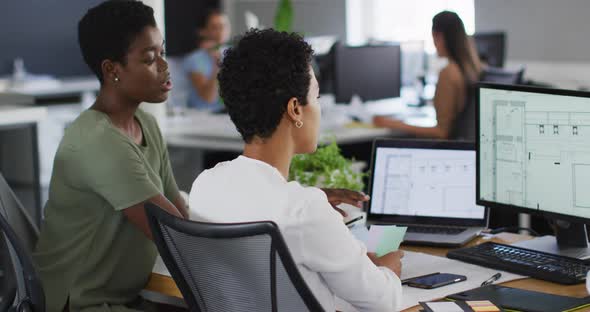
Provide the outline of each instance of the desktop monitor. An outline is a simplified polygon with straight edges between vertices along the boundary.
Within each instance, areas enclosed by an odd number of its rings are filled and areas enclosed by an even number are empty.
[[[84,1],[0,1],[0,42],[2,42],[2,51],[0,55],[0,76],[9,76],[13,74],[13,66],[15,59],[22,59],[27,72],[40,75],[50,75],[58,78],[93,75],[83,59],[78,42],[77,26],[80,19],[88,9],[100,3],[104,0],[88,0]]]
[[[395,44],[381,45],[373,45],[354,47],[337,44],[334,50],[334,89],[335,99],[337,103],[349,103],[353,95],[357,95],[364,101],[374,100],[399,97],[401,86],[401,55],[400,46]]]
[[[488,33],[477,33],[473,35],[474,42],[479,56],[482,61],[486,64],[492,67],[502,67],[504,66],[506,50],[506,36],[504,32],[490,32]]]
[[[535,239],[523,247],[574,257],[585,258],[589,256],[587,235],[584,223],[590,222],[590,93],[586,92],[481,83],[477,89],[477,172],[476,197],[478,205],[546,216],[555,227],[557,240],[552,236]]]

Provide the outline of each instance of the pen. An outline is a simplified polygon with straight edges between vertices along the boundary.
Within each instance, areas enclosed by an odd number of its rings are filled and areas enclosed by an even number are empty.
[[[345,223],[346,227],[347,226],[353,223],[362,219],[364,217],[361,215],[357,217],[353,219],[352,219]]]
[[[439,272],[433,272],[435,273],[430,273],[425,275],[419,276],[417,276],[401,280],[401,284],[404,285],[408,283],[409,281],[420,278],[427,277],[432,275],[436,275],[441,273]]]
[[[493,275],[488,279],[481,284],[481,287],[489,285],[501,278],[501,273],[497,273]]]

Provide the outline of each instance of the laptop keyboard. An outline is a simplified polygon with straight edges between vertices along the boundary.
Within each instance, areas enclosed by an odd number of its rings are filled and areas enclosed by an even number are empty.
[[[436,227],[416,226],[409,226],[408,225],[407,232],[427,234],[437,234],[452,235],[456,235],[461,233],[468,229],[467,228],[455,227]]]

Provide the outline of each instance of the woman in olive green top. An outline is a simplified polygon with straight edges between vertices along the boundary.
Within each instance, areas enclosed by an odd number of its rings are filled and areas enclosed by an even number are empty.
[[[76,119],[67,129],[56,154],[44,219],[34,257],[46,294],[48,311],[128,311],[149,278],[157,253],[147,222],[143,208],[145,202],[151,202],[178,216],[187,216],[187,211],[172,174],[165,143],[154,117],[137,109],[141,102],[160,103],[166,99],[171,86],[167,63],[163,57],[163,40],[154,20],[152,9],[138,1],[108,1],[89,10],[78,24],[79,41],[84,59],[100,80],[101,88],[95,104]]]

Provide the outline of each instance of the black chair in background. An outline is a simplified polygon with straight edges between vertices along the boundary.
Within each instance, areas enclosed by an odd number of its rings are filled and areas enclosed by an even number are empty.
[[[155,243],[163,260],[180,290],[190,310],[202,312],[263,311],[324,311],[301,276],[276,225],[271,221],[247,223],[219,224],[197,222],[180,219],[151,204],[146,204],[146,212]]]
[[[462,112],[460,112],[455,121],[451,135],[451,140],[475,141],[476,131],[476,88],[476,84],[467,85],[466,102]],[[524,67],[517,70],[506,70],[501,68],[491,67],[487,67],[481,72],[479,81],[483,82],[503,84],[521,84],[523,81]]]
[[[504,84],[512,84],[510,85],[519,84],[523,84],[524,67],[516,70],[507,70],[502,68],[486,67],[482,72],[480,76],[480,81],[485,82]]]

